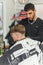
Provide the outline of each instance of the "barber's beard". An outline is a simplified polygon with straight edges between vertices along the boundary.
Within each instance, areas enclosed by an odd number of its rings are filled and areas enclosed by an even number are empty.
[[[32,21],[34,20],[29,20],[30,23],[34,22]]]
[[[31,21],[29,18],[29,22],[31,23],[35,20],[33,19],[31,19]]]
[[[31,24],[34,20],[34,15],[32,19],[29,19],[29,21]]]

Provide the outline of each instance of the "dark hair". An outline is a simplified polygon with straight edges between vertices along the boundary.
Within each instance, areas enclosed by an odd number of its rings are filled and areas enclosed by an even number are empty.
[[[16,24],[18,25],[16,25],[12,27],[11,26],[10,33],[17,32],[24,34],[25,34],[25,29],[24,25]]]
[[[34,4],[30,3],[29,3],[25,5],[24,10],[24,11],[33,10],[34,12],[35,8]]]

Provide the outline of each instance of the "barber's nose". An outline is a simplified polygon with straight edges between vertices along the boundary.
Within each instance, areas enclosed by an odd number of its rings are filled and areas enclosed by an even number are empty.
[[[31,17],[28,13],[27,16],[28,17],[30,18]]]

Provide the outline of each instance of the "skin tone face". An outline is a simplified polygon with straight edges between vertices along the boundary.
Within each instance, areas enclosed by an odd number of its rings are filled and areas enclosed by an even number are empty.
[[[19,37],[18,35],[21,35],[17,32],[13,32],[15,33],[11,33],[11,35],[14,41],[17,41]]]
[[[22,39],[26,37],[22,34],[18,32],[13,32],[15,33],[11,33],[11,35],[14,41],[17,41]]]
[[[32,11],[34,10],[28,10],[27,12],[26,10],[26,15],[29,20],[34,20],[36,16],[35,13],[36,15],[36,10]]]
[[[15,33],[11,33],[11,35],[14,41],[16,41],[17,37]]]

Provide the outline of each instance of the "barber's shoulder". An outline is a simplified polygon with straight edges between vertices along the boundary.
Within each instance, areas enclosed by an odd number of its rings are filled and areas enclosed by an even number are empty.
[[[28,20],[28,18],[24,18],[26,19],[22,19],[19,23],[19,24],[25,22],[29,21]]]
[[[24,20],[28,20],[28,18],[24,18],[26,19],[21,19]]]
[[[41,22],[43,22],[43,19],[39,18],[37,19]]]

